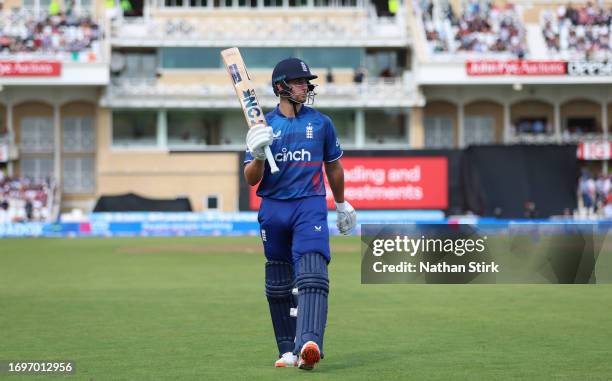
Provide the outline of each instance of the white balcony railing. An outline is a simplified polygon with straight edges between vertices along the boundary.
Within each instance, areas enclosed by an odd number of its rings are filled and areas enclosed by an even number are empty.
[[[563,131],[559,134],[549,133],[534,134],[530,133],[511,133],[509,137],[509,143],[545,144],[556,144],[560,143],[571,144],[575,144],[583,142],[594,142],[607,141],[608,137],[602,133],[571,133],[567,131]]]
[[[212,47],[233,46],[364,46],[406,46],[408,42],[408,34],[403,12],[398,12],[396,16],[379,18],[374,16],[369,16],[367,12],[321,13],[315,15],[296,9],[287,12],[287,16],[275,17],[262,13],[260,17],[256,17],[251,13],[261,12],[255,9],[249,14],[230,14],[223,12],[214,17],[207,13],[186,17],[177,16],[171,17],[124,19],[115,20],[112,27],[112,46],[208,46]]]
[[[104,107],[173,107],[186,108],[197,107],[220,108],[235,108],[238,104],[234,90],[230,84],[224,85],[168,85],[160,84],[155,80],[126,79],[117,81],[108,88],[101,101]],[[424,104],[424,99],[412,86],[410,82],[401,78],[376,78],[359,83],[337,84],[328,84],[318,87],[315,101],[317,106],[334,108],[351,107],[410,107]],[[255,88],[259,99],[264,107],[274,107],[278,101],[270,86],[260,86]]]

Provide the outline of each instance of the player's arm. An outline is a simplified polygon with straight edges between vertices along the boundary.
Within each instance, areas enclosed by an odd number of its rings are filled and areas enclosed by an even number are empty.
[[[245,166],[244,171],[244,176],[247,183],[251,186],[256,185],[263,177],[265,166],[265,160],[260,160],[254,159]]]
[[[328,181],[334,197],[337,214],[337,225],[339,232],[345,235],[349,234],[356,225],[356,213],[354,208],[344,198],[344,170],[339,160],[343,153],[336,135],[334,126],[329,118],[326,119],[328,124],[326,132],[324,152],[325,169]]]
[[[339,159],[334,161],[325,163],[325,170],[329,184],[333,194],[336,203],[344,203],[344,171]]]
[[[339,159],[334,161],[324,163],[328,181],[334,197],[337,214],[337,226],[340,232],[345,235],[350,233],[356,225],[356,213],[353,207],[344,198],[344,171]]]

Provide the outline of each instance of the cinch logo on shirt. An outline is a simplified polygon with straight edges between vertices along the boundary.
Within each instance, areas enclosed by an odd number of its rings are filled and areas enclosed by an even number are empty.
[[[304,149],[293,151],[287,151],[287,148],[282,148],[280,153],[276,153],[274,157],[276,161],[284,162],[293,161],[311,161],[311,153]]]

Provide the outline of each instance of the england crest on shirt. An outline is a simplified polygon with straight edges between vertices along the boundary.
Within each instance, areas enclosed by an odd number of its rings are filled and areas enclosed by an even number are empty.
[[[310,121],[306,127],[306,138],[309,139],[313,139],[313,127]]]

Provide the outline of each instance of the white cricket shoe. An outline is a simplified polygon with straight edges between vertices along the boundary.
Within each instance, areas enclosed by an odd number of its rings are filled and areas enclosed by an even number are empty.
[[[295,355],[291,352],[285,352],[275,363],[275,367],[293,367],[297,366],[298,359],[296,355]]]
[[[300,358],[298,362],[298,368],[305,370],[312,370],[317,362],[319,362],[321,358],[320,350],[317,343],[313,341],[307,341],[302,347],[300,354]]]

